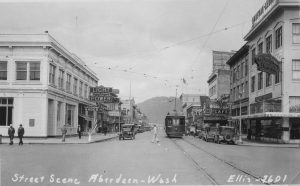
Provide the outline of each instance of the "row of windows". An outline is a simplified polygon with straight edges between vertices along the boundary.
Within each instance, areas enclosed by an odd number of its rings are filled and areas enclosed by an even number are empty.
[[[18,80],[40,80],[40,62],[36,62],[30,61],[32,62],[20,61],[16,61],[16,75],[15,79]],[[8,61],[0,61],[0,80],[7,80],[8,73],[7,62]]]
[[[235,69],[234,67],[232,72],[231,70],[231,82],[234,83],[238,81],[240,79],[247,76],[248,74],[248,58],[246,55],[245,61],[240,64],[239,63]]]
[[[242,98],[245,97],[245,96],[248,91],[248,81],[244,82],[246,83],[242,83],[238,86],[230,90],[231,100],[233,100],[234,101]]]
[[[80,97],[88,98],[88,85],[83,83],[82,81],[79,81],[79,90],[78,87],[78,79],[75,77],[73,77],[73,89],[71,86],[72,81],[72,77],[70,73],[69,75],[67,72],[66,81],[65,80],[64,72],[65,73],[63,69],[59,69],[58,78],[57,84],[59,89],[63,89],[64,91],[64,84],[65,82],[65,87],[67,92],[72,93],[76,95],[78,94]],[[56,85],[56,66],[50,64],[49,79],[49,83],[55,85]],[[79,92],[77,90],[78,88]]]
[[[275,84],[279,83],[280,81],[280,77],[281,73],[279,71],[277,74],[273,75],[268,73],[258,72],[257,77],[257,90],[261,90],[263,87],[263,83],[264,77],[263,79],[263,74],[265,74],[265,87],[270,87],[272,84],[272,77],[275,76]],[[251,79],[251,92],[254,92],[256,89],[256,76],[252,76]]]
[[[272,43],[273,39],[275,40],[275,49],[277,49],[281,47],[282,45],[282,39],[283,41],[282,34],[282,27],[279,27],[279,28],[275,30],[275,38],[273,38],[273,35],[271,34],[267,36],[266,35],[265,42],[265,51],[266,53],[270,53],[272,52],[273,42]],[[264,43],[262,40],[257,46],[257,54],[259,54],[263,53]],[[252,61],[252,65],[254,64],[254,60],[256,53],[256,48],[253,48],[251,51]],[[293,27],[295,26],[293,23]]]

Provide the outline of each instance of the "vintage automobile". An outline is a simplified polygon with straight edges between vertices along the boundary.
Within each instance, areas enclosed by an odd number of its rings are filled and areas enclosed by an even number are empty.
[[[124,124],[123,126],[122,124],[121,131],[119,134],[119,140],[124,139],[122,140],[127,139],[133,139],[131,140],[135,139],[135,125],[133,124]]]
[[[203,134],[202,139],[206,141],[212,140],[210,141],[214,141],[214,138],[217,131],[217,127],[205,127],[202,136]]]
[[[221,126],[219,127],[218,127],[214,137],[214,142],[220,144],[222,142],[226,142],[227,144],[232,143],[230,144],[235,144],[236,139],[237,135],[236,137],[236,131],[234,127],[226,126]]]

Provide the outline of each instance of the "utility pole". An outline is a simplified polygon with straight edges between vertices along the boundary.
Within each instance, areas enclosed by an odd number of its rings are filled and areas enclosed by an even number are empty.
[[[176,87],[176,91],[175,102],[175,106],[174,111],[176,112],[177,111],[176,108],[177,95],[177,89]]]

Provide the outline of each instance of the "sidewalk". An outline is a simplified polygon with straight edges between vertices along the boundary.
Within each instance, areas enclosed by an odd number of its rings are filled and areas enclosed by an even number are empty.
[[[88,135],[82,136],[80,140],[77,136],[68,137],[67,135],[65,142],[62,142],[62,138],[60,137],[39,138],[23,138],[23,143],[26,144],[87,144],[105,141],[113,139],[118,137],[118,134],[116,133],[110,133],[105,136],[104,134],[100,134],[96,133],[98,134],[93,134],[90,143],[88,140]],[[8,144],[9,142],[9,138],[7,137],[2,137],[2,144]],[[17,136],[15,136],[14,141],[14,145],[18,145],[19,140]]]
[[[243,143],[241,144],[236,143],[237,145],[246,146],[264,147],[268,147],[283,148],[299,148],[300,150],[300,144],[290,144],[274,143],[270,143],[259,141],[251,140],[251,141],[246,138],[244,139],[243,137]]]

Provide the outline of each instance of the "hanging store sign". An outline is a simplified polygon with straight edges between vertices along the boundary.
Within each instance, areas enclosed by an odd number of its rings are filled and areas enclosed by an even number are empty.
[[[254,61],[257,65],[257,70],[264,72],[266,72],[272,74],[277,74],[280,70],[279,62],[275,57],[270,54],[262,53],[264,54],[260,54],[256,55]]]
[[[85,110],[88,111],[98,111],[99,107],[98,109],[98,106],[89,106],[85,107]]]
[[[119,91],[118,89],[114,89],[110,87],[98,86],[96,87],[91,87],[90,90],[90,97],[89,95],[90,101],[102,103],[117,103],[119,102],[119,98],[115,95],[119,93]]]

